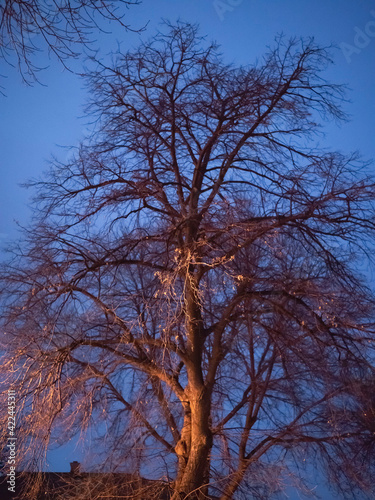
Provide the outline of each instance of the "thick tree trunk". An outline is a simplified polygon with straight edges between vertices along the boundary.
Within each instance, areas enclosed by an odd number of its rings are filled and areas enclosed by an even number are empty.
[[[175,492],[171,500],[184,498],[195,499],[206,499],[208,487],[210,454],[212,446],[212,436],[210,428],[210,399],[204,389],[190,388],[187,392],[189,394],[191,417],[189,442],[180,442],[176,448],[183,470],[180,469],[175,486]],[[186,450],[186,460],[178,453]],[[186,438],[186,434],[183,429],[182,435]]]
[[[204,332],[199,293],[199,281],[194,272],[193,264],[189,264],[185,278],[185,294],[187,345],[187,351],[189,360],[186,365],[188,381],[185,391],[186,398],[188,402],[189,414],[187,419],[186,408],[184,426],[181,433],[181,439],[175,449],[179,459],[179,470],[175,484],[175,492],[171,500],[186,498],[190,500],[207,499],[210,458],[212,443],[212,435],[210,427],[211,399],[211,391],[205,386],[202,368],[202,351],[204,343]],[[195,240],[198,229],[198,222],[194,220],[188,228],[187,240],[190,244]],[[189,250],[186,254],[192,256]]]

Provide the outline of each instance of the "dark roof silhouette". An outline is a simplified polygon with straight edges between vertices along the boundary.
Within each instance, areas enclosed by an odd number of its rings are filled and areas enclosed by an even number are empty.
[[[16,495],[8,490],[7,477],[0,478],[0,500],[7,500],[92,500],[111,499],[116,500],[125,499],[144,500],[149,499],[166,500],[170,498],[168,483],[137,477],[131,474],[119,473],[107,473],[87,472],[72,474],[71,472],[67,473],[46,472],[42,473],[34,472],[24,472],[16,475]]]

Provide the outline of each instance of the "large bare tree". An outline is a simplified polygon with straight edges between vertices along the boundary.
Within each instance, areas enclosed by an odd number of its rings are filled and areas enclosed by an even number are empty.
[[[374,322],[374,299],[366,280],[366,265],[373,248],[375,188],[358,158],[317,148],[320,119],[345,119],[340,107],[344,89],[323,80],[322,72],[330,61],[327,51],[308,41],[278,39],[275,47],[255,66],[237,67],[224,63],[216,46],[206,44],[191,25],[180,23],[167,29],[134,52],[119,54],[111,67],[99,64],[88,80],[95,131],[65,163],[55,163],[44,180],[36,183],[35,219],[2,275],[3,300],[2,379],[17,392],[18,445],[26,459],[40,461],[49,442],[63,443],[89,428],[97,435],[104,466],[166,481],[172,491],[171,498],[268,498],[288,484],[304,485],[316,460],[344,495],[356,488],[368,490],[374,445]]]

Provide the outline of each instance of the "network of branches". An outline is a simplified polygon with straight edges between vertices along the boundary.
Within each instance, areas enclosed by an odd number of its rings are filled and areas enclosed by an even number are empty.
[[[193,25],[181,23],[166,29],[135,51],[119,54],[111,67],[102,63],[87,77],[91,102],[87,110],[95,120],[95,131],[64,164],[55,161],[45,179],[32,184],[36,190],[34,221],[2,272],[3,321],[1,376],[5,396],[10,385],[17,393],[17,432],[21,464],[42,463],[48,444],[63,444],[78,436],[97,435],[96,456],[100,456],[101,470],[121,471],[167,483],[172,499],[267,499],[291,484],[308,490],[311,467],[320,467],[344,497],[352,498],[356,490],[373,495],[371,480],[374,449],[374,297],[363,270],[373,254],[375,186],[359,157],[318,149],[319,121],[346,119],[340,107],[344,89],[323,79],[330,55],[311,40],[277,40],[275,46],[255,66],[241,67],[225,64],[216,45],[206,43]],[[99,462],[88,453],[85,466],[95,469]]]
[[[11,64],[17,64],[20,73],[26,82],[31,83],[37,79],[37,73],[41,69],[36,62],[38,53],[46,48],[66,67],[68,59],[77,58],[82,52],[83,48],[88,48],[94,41],[96,32],[100,31],[103,19],[119,24],[126,29],[131,29],[129,24],[125,22],[125,9],[131,5],[139,4],[139,0],[101,0],[97,1],[75,0],[0,0],[0,56]]]

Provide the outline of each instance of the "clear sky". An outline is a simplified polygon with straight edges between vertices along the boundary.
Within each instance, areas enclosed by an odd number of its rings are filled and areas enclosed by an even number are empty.
[[[116,39],[124,50],[136,46],[141,38],[152,36],[162,18],[200,23],[201,33],[221,44],[223,54],[227,61],[247,65],[264,53],[267,45],[272,45],[275,36],[282,32],[287,36],[314,36],[317,42],[323,45],[335,44],[338,48],[332,52],[335,64],[327,73],[330,80],[347,84],[352,89],[348,95],[351,101],[344,106],[352,120],[339,128],[328,125],[326,144],[335,149],[345,151],[360,150],[366,159],[375,158],[375,142],[373,136],[375,128],[375,2],[369,0],[143,0],[141,5],[130,8],[127,13],[127,21],[136,28],[148,24],[142,35],[115,29],[115,33],[98,35],[97,44],[103,55],[117,49]],[[0,82],[7,96],[0,96],[0,159],[1,181],[0,214],[0,245],[2,246],[16,237],[16,219],[25,226],[31,213],[26,204],[30,193],[18,186],[28,179],[38,177],[46,170],[48,160],[52,154],[63,160],[67,152],[57,146],[76,145],[84,134],[88,119],[84,115],[85,92],[82,81],[78,76],[63,69],[57,62],[41,54],[34,62],[50,66],[39,74],[43,85],[26,86],[17,71],[0,60]],[[68,462],[77,458],[79,454],[67,448],[65,452],[52,455],[51,469],[68,470]],[[74,67],[79,71],[81,62],[75,62]]]

